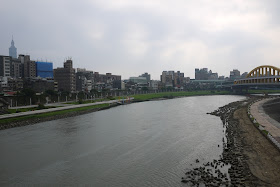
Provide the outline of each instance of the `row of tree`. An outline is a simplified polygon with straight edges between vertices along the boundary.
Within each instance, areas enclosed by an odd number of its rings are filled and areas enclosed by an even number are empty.
[[[13,98],[12,99],[12,105],[15,106],[43,103],[43,104],[53,102],[61,102],[77,100],[84,100],[100,98],[119,96],[138,94],[152,93],[157,92],[163,92],[180,91],[178,90],[174,90],[174,88],[170,87],[166,87],[159,90],[150,90],[144,87],[143,89],[134,91],[130,90],[114,90],[112,91],[108,89],[104,89],[100,91],[93,89],[89,92],[83,92],[83,91],[76,93],[71,93],[67,91],[62,91],[46,90],[45,92],[37,94],[34,90],[28,88],[17,92]],[[184,91],[207,90],[216,90],[214,85],[203,85],[203,86],[196,84],[189,84],[188,86],[184,88]]]

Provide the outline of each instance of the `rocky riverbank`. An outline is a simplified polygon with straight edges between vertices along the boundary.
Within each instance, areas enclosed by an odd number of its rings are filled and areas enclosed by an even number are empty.
[[[0,130],[2,130],[17,127],[29,125],[31,125],[42,122],[54,120],[71,117],[98,111],[108,109],[119,105],[115,103],[107,107],[103,107],[90,109],[81,111],[76,111],[63,114],[61,114],[45,117],[32,118],[32,119],[25,120],[13,122],[2,124],[0,124]]]
[[[225,138],[222,139],[223,152],[218,160],[213,160],[212,162],[204,163],[199,167],[194,168],[187,172],[185,177],[183,177],[181,181],[188,184],[188,186],[197,186],[201,185],[210,186],[253,186],[254,177],[251,173],[248,165],[246,162],[246,157],[243,153],[244,146],[241,141],[240,132],[240,128],[238,127],[239,121],[233,117],[234,112],[239,108],[245,106],[254,99],[248,99],[243,101],[234,102],[222,107],[215,111],[209,114],[215,115],[220,117],[226,130],[225,131]],[[195,162],[199,162],[198,158]]]

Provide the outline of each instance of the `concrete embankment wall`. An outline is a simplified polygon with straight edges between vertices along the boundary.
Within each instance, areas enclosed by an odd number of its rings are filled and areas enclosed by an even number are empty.
[[[263,104],[268,101],[277,98],[263,98],[258,100],[257,100],[249,105],[247,111],[248,115],[250,119],[258,130],[280,151],[280,141],[279,143],[280,137],[280,129],[271,123],[270,121],[273,121],[273,123],[278,123],[278,122],[272,119],[266,114],[262,112],[259,111],[259,107],[262,107]],[[279,139],[278,141],[276,140]]]

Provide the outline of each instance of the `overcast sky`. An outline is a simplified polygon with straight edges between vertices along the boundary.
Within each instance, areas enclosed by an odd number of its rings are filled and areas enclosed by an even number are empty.
[[[137,76],[145,72],[151,73],[152,79],[159,80],[162,70],[171,70],[184,72],[186,76],[194,78],[194,69],[206,67],[221,75],[229,76],[229,72],[233,69],[239,69],[241,73],[250,71],[255,67],[266,64],[280,67],[280,1],[275,0],[161,0],[36,0],[1,0],[0,13],[0,55],[8,55],[12,34],[19,54],[29,54],[35,60],[52,61],[55,67],[62,67],[65,58],[72,57],[75,68],[84,68],[102,73],[110,72],[114,74],[122,75],[122,79],[132,76]]]

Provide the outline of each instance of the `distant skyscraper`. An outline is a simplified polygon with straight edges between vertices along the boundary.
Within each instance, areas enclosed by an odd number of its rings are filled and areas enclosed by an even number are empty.
[[[13,58],[17,58],[17,49],[14,45],[14,43],[13,38],[11,42],[11,47],[9,49],[9,56],[11,56]]]

